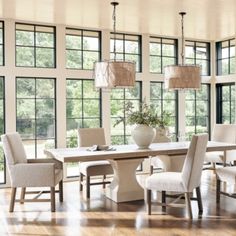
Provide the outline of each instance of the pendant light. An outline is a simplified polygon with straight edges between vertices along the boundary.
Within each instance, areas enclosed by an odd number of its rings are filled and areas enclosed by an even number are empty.
[[[164,72],[164,76],[165,88],[169,90],[175,90],[196,89],[200,89],[201,83],[201,77],[200,73],[201,67],[198,65],[186,65],[184,59],[184,48],[185,44],[184,37],[184,16],[187,12],[180,12],[179,14],[181,15],[182,35],[181,42],[182,40],[181,56],[182,62],[181,60],[182,65],[170,65],[165,67]]]
[[[117,2],[110,2],[113,7],[113,17],[112,15],[113,23],[114,45],[114,60],[109,60],[105,61],[95,62],[94,67],[94,71],[95,87],[98,88],[105,88],[109,89],[114,88],[121,88],[134,87],[135,83],[135,81],[136,67],[134,62],[116,60],[116,7],[120,4]]]

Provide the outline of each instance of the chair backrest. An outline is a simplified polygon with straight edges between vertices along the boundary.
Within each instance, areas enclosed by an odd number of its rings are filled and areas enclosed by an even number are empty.
[[[200,185],[202,169],[204,160],[204,156],[205,156],[208,138],[208,134],[200,134],[198,135],[193,135],[185,160],[182,171],[182,178],[184,186],[187,192],[192,192],[194,188],[198,187]]]
[[[82,128],[78,129],[78,146],[81,147],[88,147],[94,145],[104,145],[106,144],[104,130],[103,128]]]
[[[27,159],[25,151],[20,135],[16,132],[12,133],[8,133],[1,136],[1,141],[2,139],[4,153],[6,158],[7,164],[12,165],[19,163],[27,163]]]
[[[236,124],[215,124],[214,127],[212,134],[212,141],[224,142],[229,143],[236,143]]]

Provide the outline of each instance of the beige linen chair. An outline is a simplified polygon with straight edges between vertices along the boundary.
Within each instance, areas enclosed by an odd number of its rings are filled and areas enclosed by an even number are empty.
[[[236,142],[236,124],[215,124],[213,130],[212,135],[212,139],[210,140],[215,141],[229,143],[235,144]],[[206,153],[204,162],[210,163],[209,162],[213,164],[213,169],[215,169],[215,164],[218,163],[229,164],[234,161],[236,160],[236,150],[229,150],[227,151],[226,152],[226,160],[223,159],[224,155],[223,151],[209,152]],[[208,168],[203,168],[206,169],[210,169]]]
[[[229,197],[236,198],[236,194],[234,193],[229,193],[222,191],[221,190],[221,182],[225,182],[230,186],[235,186],[236,182],[236,166],[233,166],[229,167],[225,167],[216,169],[217,182],[216,193],[216,203],[220,205],[220,194],[224,195]]]
[[[12,212],[14,211],[14,206],[15,202],[20,202],[20,203],[37,201],[40,202],[45,201],[51,202],[51,211],[54,212],[55,210],[55,191],[55,187],[59,182],[59,198],[61,203],[63,200],[63,176],[62,163],[56,160],[52,159],[27,159],[24,147],[21,138],[19,134],[15,132],[16,133],[10,133],[0,136],[3,144],[3,148],[6,159],[10,177],[11,187],[11,198],[9,211]],[[43,192],[36,191],[26,192],[26,187],[50,187],[51,199],[36,199],[43,193],[49,193],[49,191],[41,191]],[[16,200],[16,191],[18,187],[22,188],[21,196],[21,200]],[[35,199],[25,199],[25,194],[30,194],[34,193],[38,193]]]
[[[80,191],[84,190],[83,189],[83,179],[84,175],[86,178],[86,197],[90,199],[90,185],[95,185],[102,184],[104,189],[106,184],[110,183],[109,181],[105,181],[106,179],[106,175],[111,174],[113,174],[113,170],[109,162],[107,161],[92,161],[88,162],[84,162],[80,163],[79,167],[80,171]],[[90,147],[93,145],[106,145],[104,130],[103,128],[82,128],[78,130],[78,142],[80,147]],[[90,177],[93,176],[97,176],[99,175],[103,175],[103,181],[101,182],[90,183]]]
[[[166,194],[165,196],[166,191],[171,192],[175,192],[184,193],[185,195],[186,206],[187,206],[189,218],[192,218],[192,214],[190,198],[190,194],[196,189],[197,198],[199,210],[199,212],[202,212],[202,204],[200,190],[200,184],[203,162],[206,150],[207,143],[208,139],[208,134],[203,134],[201,135],[193,135],[191,143],[185,159],[184,165],[181,172],[165,172],[154,174],[150,176],[146,179],[146,185],[145,183],[147,194],[147,199],[148,213],[150,216],[151,212],[151,190],[158,191],[162,191],[162,201],[161,206],[162,204],[164,210],[167,205],[166,202]]]

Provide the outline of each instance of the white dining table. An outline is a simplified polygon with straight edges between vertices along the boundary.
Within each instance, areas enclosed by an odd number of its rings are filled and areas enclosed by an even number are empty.
[[[113,167],[114,175],[113,179],[110,185],[107,186],[105,194],[110,199],[118,203],[121,202],[131,201],[144,199],[144,190],[139,184],[136,178],[136,169],[143,161],[146,158],[159,155],[170,155],[174,156],[181,155],[186,155],[190,142],[169,142],[167,143],[152,143],[148,149],[140,149],[135,145],[114,145],[112,146],[114,150],[104,151],[90,151],[88,147],[74,148],[67,148],[45,149],[45,154],[60,161],[65,163],[94,161],[103,160],[108,160]],[[236,149],[236,144],[231,144],[218,142],[208,141],[207,147],[207,151],[223,151],[225,160],[226,157],[226,151]]]

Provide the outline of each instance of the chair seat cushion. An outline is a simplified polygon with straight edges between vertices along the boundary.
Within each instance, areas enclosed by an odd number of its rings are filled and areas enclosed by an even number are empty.
[[[157,173],[150,176],[146,179],[146,188],[149,189],[158,191],[185,192],[185,191],[182,180],[182,173],[180,172],[164,172],[160,173]]]
[[[231,184],[235,184],[236,183],[235,178],[236,180],[236,166],[231,166],[233,167],[228,167],[220,168],[216,169],[216,173],[218,177],[220,180]]]
[[[207,162],[222,163],[223,161],[222,162],[223,158],[223,151],[216,151],[214,152],[206,152],[204,161]]]
[[[109,162],[107,161],[92,161],[88,162],[83,162],[79,164],[80,173],[81,173],[86,176],[90,176],[101,175],[113,174],[113,170]]]

